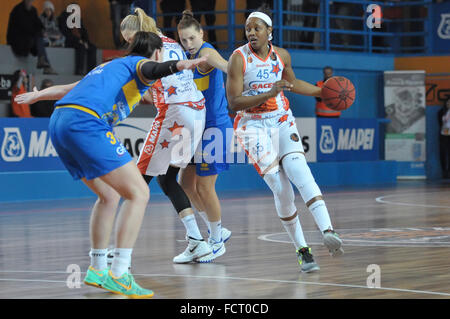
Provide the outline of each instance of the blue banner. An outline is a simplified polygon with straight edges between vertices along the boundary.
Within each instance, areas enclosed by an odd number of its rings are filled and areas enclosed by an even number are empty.
[[[443,2],[445,3],[433,4],[432,19],[432,33],[433,53],[450,53],[450,2]]]
[[[48,129],[49,119],[45,118],[23,119],[25,118],[0,118],[0,140],[1,144],[0,161],[0,172],[27,171],[36,171],[65,170],[65,168],[60,160],[56,151],[54,148],[50,138]]]
[[[317,118],[317,161],[356,161],[379,160],[379,154],[378,124],[376,119],[347,119],[341,118],[337,119],[333,118],[329,119],[323,118]]]

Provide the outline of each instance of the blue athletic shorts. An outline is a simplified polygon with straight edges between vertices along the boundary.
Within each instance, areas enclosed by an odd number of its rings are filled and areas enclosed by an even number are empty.
[[[221,172],[229,169],[229,159],[227,162],[227,155],[230,150],[231,143],[233,136],[233,127],[230,119],[224,124],[212,127],[205,127],[202,138],[201,145],[201,151],[197,150],[196,154],[192,162],[196,164],[196,174],[199,176],[207,176],[219,174]],[[201,154],[201,160],[199,157]]]
[[[126,149],[114,135],[110,126],[102,120],[92,111],[79,106],[64,106],[55,109],[50,119],[49,125],[49,129],[52,142],[61,160],[69,172],[76,181],[84,177],[88,180],[102,176],[124,165],[133,159]]]

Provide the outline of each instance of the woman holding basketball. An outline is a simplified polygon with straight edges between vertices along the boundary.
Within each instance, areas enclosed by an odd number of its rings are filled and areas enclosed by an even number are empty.
[[[342,242],[333,229],[328,212],[320,190],[307,164],[303,147],[288,101],[283,92],[288,91],[303,95],[321,97],[321,89],[304,81],[297,79],[292,68],[290,54],[284,49],[271,45],[272,21],[268,14],[259,11],[251,13],[246,21],[245,32],[249,42],[234,51],[228,64],[227,95],[231,108],[237,112],[234,124],[235,134],[258,172],[273,192],[277,214],[296,248],[299,263],[303,272],[311,272],[319,269],[305,240],[294,202],[295,196],[290,181],[297,187],[306,205],[312,214],[319,229],[323,235],[324,243],[334,257],[342,252]]]

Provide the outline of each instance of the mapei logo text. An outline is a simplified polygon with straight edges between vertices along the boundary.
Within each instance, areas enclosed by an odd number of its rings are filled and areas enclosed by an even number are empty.
[[[375,128],[340,128],[338,131],[337,144],[336,142],[332,127],[328,125],[322,125],[321,130],[321,135],[319,145],[320,151],[325,154],[332,154],[335,150],[340,151],[359,151],[357,150],[369,151],[373,150],[374,144],[375,132]]]
[[[3,130],[4,135],[1,150],[1,157],[6,162],[19,162],[23,160],[25,156],[30,158],[35,157],[51,157],[49,156],[58,157],[57,153],[53,146],[53,145],[47,131],[31,131],[29,139],[29,143],[26,148],[19,127],[4,127]]]

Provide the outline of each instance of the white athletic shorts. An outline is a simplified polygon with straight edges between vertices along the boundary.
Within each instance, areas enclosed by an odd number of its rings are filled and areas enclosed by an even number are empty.
[[[290,109],[288,111],[276,112],[273,114],[252,114],[246,113],[237,115],[235,119],[234,126],[235,134],[239,142],[245,151],[251,163],[253,164],[260,175],[264,175],[269,168],[271,168],[274,162],[278,163],[286,154],[297,152],[304,153],[301,137],[296,126],[295,120]]]
[[[186,167],[191,160],[197,147],[201,140],[205,124],[206,108],[198,109],[182,105],[172,104],[166,107],[160,108],[157,116],[153,121],[151,129],[148,133],[138,159],[137,165],[141,173],[146,175],[153,176],[164,175],[167,171],[169,165],[182,168]]]

